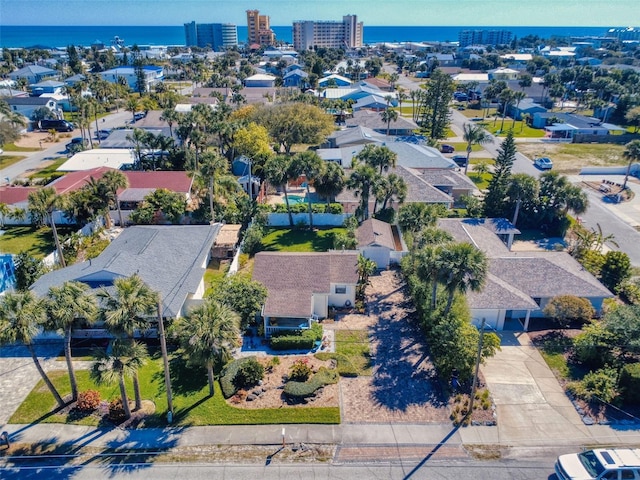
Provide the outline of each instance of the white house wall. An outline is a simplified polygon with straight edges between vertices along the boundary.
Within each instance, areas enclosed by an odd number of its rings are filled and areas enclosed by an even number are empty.
[[[331,292],[328,296],[328,305],[335,307],[344,307],[350,301],[350,305],[354,305],[355,301],[356,286],[352,284],[338,284],[332,283],[330,287],[331,287]],[[343,294],[335,293],[337,285],[346,286],[346,292]]]
[[[502,309],[472,309],[471,314],[473,319],[473,323],[479,327],[484,317],[486,324],[487,328],[492,329],[499,331],[503,330],[504,328],[505,315],[506,311]]]
[[[369,246],[362,249],[362,255],[367,258],[375,262],[376,262],[377,268],[381,269],[385,269],[388,267],[390,260],[390,251],[387,247],[373,246]]]
[[[314,294],[312,300],[312,311],[315,316],[316,314],[318,318],[326,318],[328,315],[328,309],[327,294]]]

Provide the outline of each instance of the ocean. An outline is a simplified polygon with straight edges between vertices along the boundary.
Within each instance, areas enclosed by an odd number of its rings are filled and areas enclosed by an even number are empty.
[[[107,44],[116,36],[124,40],[126,45],[185,45],[184,26],[0,26],[0,47],[64,47],[68,45],[89,46],[97,41]],[[607,31],[608,27],[508,27],[424,26],[364,26],[364,40],[367,45],[382,42],[430,41],[457,41],[459,30],[501,29],[510,31],[518,38],[528,35],[537,35],[542,38],[578,36],[601,36]],[[287,26],[272,27],[276,34],[277,39],[290,43],[292,42],[292,26]],[[247,26],[238,26],[238,38],[241,43],[245,41],[247,34]]]

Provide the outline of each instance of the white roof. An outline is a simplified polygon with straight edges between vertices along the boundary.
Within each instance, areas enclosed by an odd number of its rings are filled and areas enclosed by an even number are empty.
[[[270,81],[275,80],[276,77],[271,75],[265,74],[256,74],[246,78],[245,81]]]
[[[468,82],[472,81],[483,82],[487,82],[489,81],[487,73],[460,73],[452,76],[453,81]]]
[[[501,55],[500,59],[501,58],[505,59],[509,59],[517,61],[529,61],[533,58],[532,54],[528,53],[508,53],[510,54]]]
[[[94,149],[80,152],[74,155],[57,169],[59,171],[82,171],[100,167],[107,167],[115,169],[119,169],[125,165],[133,165],[135,160],[134,154],[133,150],[127,149]]]

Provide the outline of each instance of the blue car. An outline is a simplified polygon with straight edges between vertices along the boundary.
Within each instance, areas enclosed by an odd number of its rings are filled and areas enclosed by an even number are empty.
[[[553,164],[552,160],[546,157],[540,157],[535,159],[534,164],[537,167],[542,170],[549,170],[553,168]]]

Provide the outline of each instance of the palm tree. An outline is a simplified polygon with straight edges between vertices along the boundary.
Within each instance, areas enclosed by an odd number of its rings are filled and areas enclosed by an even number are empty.
[[[387,176],[380,179],[376,186],[376,199],[382,202],[382,210],[386,210],[388,202],[395,197],[400,205],[402,204],[406,198],[407,190],[407,185],[403,178],[396,174],[392,173]]]
[[[442,251],[440,257],[444,267],[447,271],[445,282],[445,287],[448,293],[448,298],[446,307],[443,316],[447,316],[450,312],[454,297],[456,292],[466,293],[467,289],[478,293],[483,288],[488,271],[488,263],[486,255],[472,244],[464,242],[447,245]]]
[[[465,123],[463,126],[463,140],[467,143],[466,150],[467,155],[464,174],[467,174],[470,156],[473,145],[483,145],[492,142],[492,138],[482,127],[469,123]]]
[[[344,171],[341,165],[336,162],[326,162],[323,170],[317,177],[314,182],[314,187],[316,191],[320,196],[325,198],[329,205],[343,189],[345,185],[345,178]]]
[[[509,179],[509,183],[507,189],[507,195],[511,201],[515,201],[515,209],[512,221],[511,223],[516,227],[519,211],[523,200],[537,198],[539,193],[539,183],[535,178],[527,174],[514,174]]]
[[[517,112],[519,107],[520,102],[525,98],[526,98],[526,94],[522,91],[515,91],[514,93],[513,91],[512,101],[514,101],[516,105],[515,111]],[[515,127],[516,117],[517,115],[514,111],[512,127],[513,128]]]
[[[162,115],[160,116],[160,120],[165,122],[169,125],[170,133],[170,137],[174,138],[173,137],[172,126],[179,121],[180,115],[175,109],[174,107],[167,107],[162,111]]]
[[[43,300],[38,299],[32,291],[22,291],[18,292],[7,292],[0,299],[0,345],[19,343],[24,344],[30,353],[37,370],[48,388],[54,397],[59,407],[64,407],[65,403],[42,367],[34,349],[33,342],[34,337],[39,334],[46,321],[45,305]]]
[[[239,345],[240,325],[240,316],[228,306],[209,298],[189,312],[186,317],[177,319],[173,328],[179,339],[181,345],[188,355],[190,362],[199,365],[204,365],[207,371],[210,397],[214,395],[214,367],[222,366],[230,360],[232,349]]]
[[[373,167],[367,164],[357,164],[351,173],[347,183],[347,188],[354,191],[354,195],[360,198],[360,208],[361,221],[367,220],[369,216],[369,198],[372,190],[379,179],[380,175]]]
[[[126,339],[127,344],[133,344],[133,338],[136,331],[144,332],[149,329],[149,317],[153,316],[157,307],[158,297],[157,293],[149,288],[138,275],[134,273],[131,277],[123,278],[117,278],[114,283],[115,291],[112,293],[106,290],[102,290],[97,294],[103,303],[103,312],[107,329],[115,336]],[[141,408],[141,395],[136,371],[132,375],[136,400],[136,409]]]
[[[437,243],[424,245],[416,255],[416,274],[423,280],[431,285],[431,308],[435,310],[437,303],[437,288],[440,282],[446,280],[446,275],[448,272],[445,268],[442,258],[443,245],[438,242]]]
[[[112,384],[118,381],[124,412],[127,419],[131,417],[131,412],[125,384],[125,378],[136,378],[138,369],[144,365],[148,356],[146,346],[138,342],[126,343],[119,339],[114,339],[111,343],[111,347],[109,351],[103,350],[98,351],[96,358],[90,373],[92,379],[98,384]]]
[[[379,168],[379,173],[382,174],[382,171],[396,166],[397,158],[397,154],[391,150],[386,146],[377,146],[373,144],[367,144],[356,157],[357,160],[362,161],[374,168]]]
[[[500,130],[503,133],[506,114],[509,106],[513,102],[514,98],[514,93],[510,88],[506,88],[500,92],[499,96],[500,100],[503,104],[502,119]]]
[[[132,114],[132,123],[135,123],[135,114],[138,110],[140,108],[140,104],[138,99],[134,97],[129,97],[126,103],[126,105],[125,110],[131,112]]]
[[[390,129],[390,125],[391,121],[396,122],[398,119],[398,111],[395,110],[388,107],[380,113],[383,121],[387,124],[387,129],[386,134],[389,135]]]
[[[142,150],[144,146],[149,141],[149,136],[153,134],[142,129],[134,128],[132,133],[125,136],[126,140],[133,143],[136,160],[136,169],[141,171],[142,167]]]
[[[626,188],[627,182],[629,177],[632,163],[640,160],[640,140],[633,140],[625,145],[625,149],[623,153],[623,157],[629,161],[626,172],[625,177],[622,188],[623,192]]]
[[[280,187],[283,189],[286,207],[288,213],[290,226],[293,227],[294,225],[288,197],[287,188],[288,181],[290,177],[291,158],[283,155],[276,155],[278,156],[271,157],[265,162],[264,169],[264,173],[267,181],[276,188]]]
[[[89,287],[85,284],[79,282],[69,281],[58,287],[50,287],[48,294],[47,311],[51,328],[64,331],[65,343],[65,356],[68,369],[72,396],[72,400],[76,402],[78,395],[78,390],[71,352],[71,339],[72,329],[82,322],[93,323],[97,312],[97,302],[93,295],[88,294]]]
[[[0,203],[0,228],[4,228],[5,217],[9,215],[11,211],[10,207],[5,203]]]
[[[305,151],[295,155],[292,160],[292,168],[300,173],[305,175],[306,179],[306,195],[308,203],[309,221],[309,227],[313,229],[312,216],[312,205],[310,193],[310,183],[318,177],[324,167],[324,160],[314,151]]]
[[[114,203],[118,211],[120,227],[124,228],[124,221],[118,197],[117,191],[120,189],[126,189],[129,185],[128,179],[125,174],[117,170],[109,170],[102,176],[101,181],[106,185],[111,197],[110,202]]]
[[[360,254],[357,261],[358,280],[357,289],[357,294],[362,300],[364,297],[365,287],[369,284],[369,278],[376,270],[377,266],[376,262],[372,260],[367,258]]]
[[[55,210],[62,206],[63,201],[62,197],[58,196],[54,187],[45,187],[32,192],[28,196],[28,209],[33,219],[35,219],[37,224],[49,223],[52,229],[54,240],[58,254],[58,260],[62,268],[66,266],[62,249],[53,215]]]
[[[212,151],[204,153],[201,157],[200,172],[202,176],[208,179],[209,207],[210,207],[211,223],[215,223],[214,199],[215,195],[215,184],[216,174],[226,168],[227,164],[226,159],[217,153]]]

